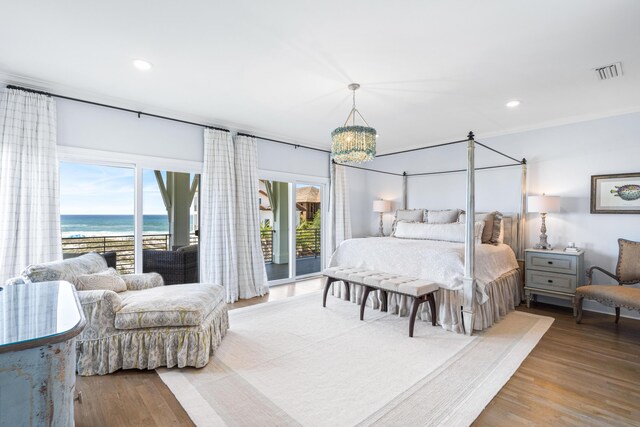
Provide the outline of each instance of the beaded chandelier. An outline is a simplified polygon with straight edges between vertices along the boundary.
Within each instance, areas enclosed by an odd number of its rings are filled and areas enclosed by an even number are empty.
[[[376,151],[376,143],[377,133],[375,129],[369,126],[365,119],[356,108],[355,99],[355,91],[361,86],[357,83],[353,83],[348,86],[349,90],[353,91],[353,104],[349,115],[343,126],[337,128],[331,133],[332,141],[332,148],[331,153],[334,160],[340,163],[360,163],[370,161],[374,159]],[[356,114],[361,118],[366,126],[360,126],[355,124]],[[347,124],[351,121],[350,125]]]

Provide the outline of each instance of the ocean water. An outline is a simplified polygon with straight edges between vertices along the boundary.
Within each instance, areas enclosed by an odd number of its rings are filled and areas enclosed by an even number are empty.
[[[134,215],[61,215],[61,227],[62,237],[83,237],[113,235],[134,235]],[[169,230],[168,215],[143,215],[143,230],[144,234],[168,234]]]

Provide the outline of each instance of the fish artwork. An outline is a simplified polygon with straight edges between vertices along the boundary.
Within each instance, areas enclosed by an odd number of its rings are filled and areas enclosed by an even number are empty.
[[[609,192],[619,197],[623,200],[628,201],[632,201],[640,199],[640,185],[629,184],[627,185],[617,186]]]

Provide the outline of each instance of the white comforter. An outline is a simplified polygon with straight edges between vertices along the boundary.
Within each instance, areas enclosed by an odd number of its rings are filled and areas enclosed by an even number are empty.
[[[391,237],[357,238],[342,242],[331,258],[330,266],[340,266],[369,269],[394,274],[405,275],[433,281],[445,289],[458,290],[463,288],[464,266],[464,244],[443,241],[402,239]],[[510,247],[504,243],[499,245],[481,244],[476,246],[475,274],[478,285],[478,302],[483,304],[486,300],[485,286],[502,275],[518,267],[515,255]]]

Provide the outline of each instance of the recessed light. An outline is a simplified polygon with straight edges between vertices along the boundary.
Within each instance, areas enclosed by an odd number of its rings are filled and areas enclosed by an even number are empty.
[[[519,106],[520,105],[520,101],[516,100],[513,100],[506,103],[506,107],[510,108],[514,108]]]
[[[149,62],[145,60],[141,59],[136,59],[134,60],[133,61],[133,65],[138,69],[142,71],[147,71],[152,68],[152,64]]]

